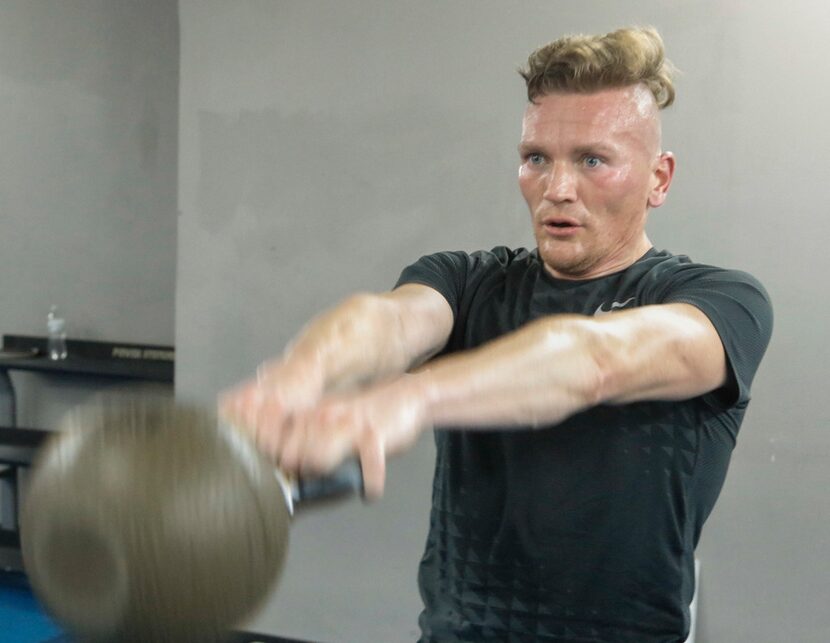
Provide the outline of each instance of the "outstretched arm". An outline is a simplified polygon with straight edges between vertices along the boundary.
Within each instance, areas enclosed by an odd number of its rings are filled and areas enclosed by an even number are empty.
[[[301,410],[312,408],[328,393],[348,390],[400,374],[432,357],[445,345],[452,327],[453,314],[445,299],[435,290],[411,283],[388,293],[353,295],[339,305],[312,320],[285,350],[282,356],[261,365],[255,378],[221,395],[220,412],[240,428],[251,432],[258,441],[266,434],[279,435],[285,422]]]
[[[430,418],[439,426],[474,426],[547,425],[559,422],[579,411],[601,403],[619,404],[645,400],[687,399],[719,388],[726,380],[726,359],[720,338],[708,318],[699,309],[687,304],[668,304],[643,307],[598,318],[570,315],[551,316],[532,322],[516,332],[471,351],[437,360],[424,369],[422,388]]]
[[[325,472],[353,453],[360,455],[368,492],[373,496],[382,493],[386,456],[407,449],[424,429],[434,426],[483,428],[555,424],[584,409],[602,403],[620,404],[648,399],[686,399],[718,388],[726,381],[726,358],[720,338],[707,316],[689,304],[669,304],[644,307],[599,318],[570,315],[549,316],[533,322],[512,333],[472,350],[437,358],[414,373],[343,396],[327,398],[283,427],[284,431],[263,446],[289,471]]]

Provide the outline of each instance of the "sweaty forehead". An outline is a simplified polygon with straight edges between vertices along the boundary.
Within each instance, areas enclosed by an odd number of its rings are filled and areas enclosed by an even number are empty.
[[[660,132],[659,112],[652,94],[643,84],[628,87],[602,90],[590,93],[554,92],[537,98],[535,102],[528,105],[524,117],[522,138],[524,142],[551,137],[561,138],[582,137],[610,141],[614,139],[628,140],[651,147],[659,145]]]

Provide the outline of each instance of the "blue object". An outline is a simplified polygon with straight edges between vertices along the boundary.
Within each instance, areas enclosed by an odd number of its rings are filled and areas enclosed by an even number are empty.
[[[61,630],[45,613],[33,594],[25,574],[0,570],[0,643],[68,643]]]
[[[48,617],[34,596],[27,578],[24,573],[0,570],[0,643],[73,643],[71,639]],[[309,643],[302,641],[246,632],[234,632],[229,635],[228,643]]]

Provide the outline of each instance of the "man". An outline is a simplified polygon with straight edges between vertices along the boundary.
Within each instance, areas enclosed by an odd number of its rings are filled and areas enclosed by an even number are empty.
[[[523,120],[518,183],[530,209],[537,249],[427,255],[405,270],[391,293],[357,295],[311,322],[281,358],[262,366],[256,381],[243,385],[224,399],[225,414],[252,431],[258,446],[289,472],[323,473],[357,452],[370,496],[382,493],[386,456],[406,450],[425,429],[436,427],[437,458],[430,531],[418,578],[425,607],[420,619],[423,641],[683,641],[688,633],[695,545],[722,485],[734,441],[749,400],[749,387],[771,334],[772,311],[762,286],[748,274],[704,265],[653,248],[645,232],[647,213],[665,201],[676,165],[672,154],[661,150],[660,109],[672,103],[674,91],[660,36],[652,29],[624,29],[602,36],[563,38],[532,53],[524,71],[529,101]]]

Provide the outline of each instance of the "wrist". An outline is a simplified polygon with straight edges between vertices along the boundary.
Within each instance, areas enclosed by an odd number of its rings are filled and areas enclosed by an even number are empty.
[[[404,375],[398,381],[405,389],[405,394],[412,402],[424,428],[429,430],[435,426],[435,411],[437,399],[437,389],[432,375],[429,369],[423,369],[416,372]]]

